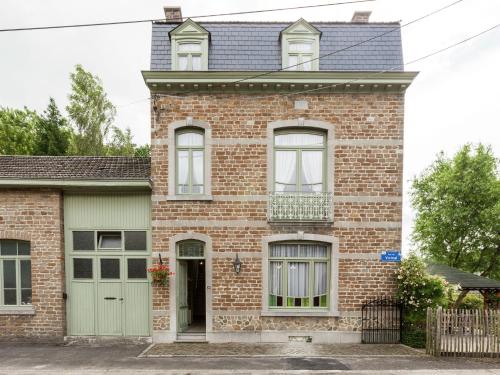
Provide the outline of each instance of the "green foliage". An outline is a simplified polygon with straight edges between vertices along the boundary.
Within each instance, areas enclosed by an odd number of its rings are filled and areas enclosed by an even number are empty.
[[[135,151],[134,156],[139,157],[150,157],[151,150],[150,145],[146,144],[145,145],[136,147]]]
[[[36,155],[66,155],[68,152],[73,134],[72,129],[68,126],[68,122],[61,114],[53,98],[49,98],[49,103],[47,108],[37,122],[36,131],[36,137],[34,141],[34,148],[33,153]]]
[[[115,126],[112,127],[113,134],[110,142],[107,146],[107,155],[112,156],[134,156],[135,152],[135,145],[132,141],[132,136],[130,128],[128,128],[124,131]]]
[[[470,293],[466,295],[458,306],[459,309],[483,309],[483,297],[480,295]]]
[[[480,145],[474,149],[469,145],[465,145],[452,159],[448,159],[441,153],[438,158],[421,176],[414,180],[412,188],[412,204],[416,211],[416,220],[412,237],[415,245],[424,256],[435,261],[470,272],[478,272],[483,276],[500,280],[500,206],[500,183],[498,169],[498,160],[494,156],[490,148]]]
[[[402,262],[397,272],[396,280],[397,286],[397,296],[403,305],[405,313],[405,319],[409,322],[417,322],[425,319],[426,315],[426,311],[428,307],[446,306],[449,286],[445,280],[437,276],[429,275],[426,271],[426,267],[424,261],[413,253],[401,261]]]
[[[6,108],[0,108],[0,154],[5,155],[32,155],[35,147],[36,132],[36,128],[40,118],[37,113],[26,108],[22,110]]]
[[[77,65],[75,72],[70,75],[72,92],[69,96],[69,103],[66,108],[70,119],[76,130],[75,140],[76,154],[81,155],[105,155],[106,151],[105,140],[113,123],[116,112],[114,105],[109,101],[99,78],[84,70],[81,65]]]
[[[412,322],[408,321],[404,321],[401,334],[401,342],[404,344],[414,348],[425,348],[426,342],[426,323],[424,319],[419,321]]]
[[[0,108],[0,154],[7,155],[99,155],[122,156],[150,156],[150,145],[136,146],[133,142],[133,138],[130,129],[122,130],[113,125],[114,117],[116,113],[115,107],[108,99],[99,78],[84,70],[81,66],[77,64],[75,72],[70,75],[72,83],[72,91],[69,96],[70,102],[66,108],[69,114],[70,121],[63,116],[57,106],[54,99],[50,97],[48,107],[41,116],[26,108],[22,110],[6,108]],[[110,141],[106,142],[109,137]]]

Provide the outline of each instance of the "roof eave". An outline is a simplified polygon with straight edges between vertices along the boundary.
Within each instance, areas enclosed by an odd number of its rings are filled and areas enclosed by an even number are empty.
[[[373,71],[324,71],[300,72],[282,71],[259,75],[265,71],[156,71],[141,71],[146,84],[152,92],[191,92],[195,91],[206,92],[225,92],[232,91],[269,92],[276,91],[293,93],[298,91],[314,89],[313,93],[356,91],[356,92],[375,91],[405,91],[418,74],[418,72],[396,71],[385,72]],[[245,79],[241,82],[235,82]]]
[[[13,178],[0,178],[0,187],[18,188],[41,187],[66,189],[71,188],[121,188],[126,189],[151,190],[151,182],[147,179],[131,179],[127,180],[111,179],[35,179]]]

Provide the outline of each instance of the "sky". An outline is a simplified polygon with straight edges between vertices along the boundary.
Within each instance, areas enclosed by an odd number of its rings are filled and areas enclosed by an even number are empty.
[[[9,32],[0,33],[0,106],[20,108],[25,106],[41,112],[47,106],[49,97],[54,97],[60,108],[64,109],[70,89],[69,75],[77,63],[100,77],[111,100],[117,107],[116,125],[122,128],[130,127],[137,144],[150,143],[148,91],[139,71],[149,69],[151,30],[151,24],[139,24],[56,30]],[[424,61],[409,65],[404,69],[421,72],[406,93],[405,114],[403,240],[403,253],[412,248],[409,240],[414,214],[410,204],[408,194],[412,179],[430,165],[440,151],[452,156],[463,144],[480,142],[491,145],[496,155],[500,157],[500,123],[496,111],[500,106],[500,27],[493,31],[468,43]],[[209,14],[330,3],[336,0],[255,0],[251,2],[232,0],[177,0],[173,3],[166,0],[43,0],[0,0],[0,28],[23,27],[143,19],[162,19],[164,5],[181,5],[184,17]],[[402,29],[404,60],[410,61],[477,33],[500,22],[500,0],[464,0],[456,5],[440,13]],[[372,10],[371,21],[399,21],[405,23],[453,2],[453,0],[377,0],[372,2],[320,8],[236,16],[212,17],[207,20],[281,21],[295,21],[302,17],[309,21],[350,21],[354,10]]]

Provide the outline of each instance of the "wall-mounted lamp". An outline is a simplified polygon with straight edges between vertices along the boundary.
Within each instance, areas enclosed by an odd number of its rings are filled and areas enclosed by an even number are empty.
[[[237,253],[234,261],[233,262],[233,266],[236,274],[239,274],[241,270],[242,263],[239,258]]]

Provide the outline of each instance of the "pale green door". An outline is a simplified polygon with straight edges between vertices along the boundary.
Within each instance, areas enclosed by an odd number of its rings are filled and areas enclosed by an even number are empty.
[[[145,257],[125,257],[126,264],[124,264],[126,272],[124,272],[125,278],[123,286],[123,295],[124,331],[124,335],[137,336],[148,336],[150,331],[149,328],[149,321],[150,307],[149,300],[150,282],[148,281],[147,268],[148,259]]]
[[[96,335],[96,321],[95,317],[96,301],[96,282],[97,278],[96,274],[95,257],[79,256],[69,259],[68,265],[69,283],[67,302],[70,309],[68,323],[68,335]]]
[[[98,335],[122,335],[122,311],[123,307],[122,286],[122,257],[99,257],[99,278],[97,288],[97,307]]]
[[[177,313],[178,325],[178,331],[183,332],[187,328],[188,324],[188,292],[187,288],[188,280],[188,268],[187,261],[178,260],[177,267],[177,286],[178,284],[177,293],[178,309]]]

